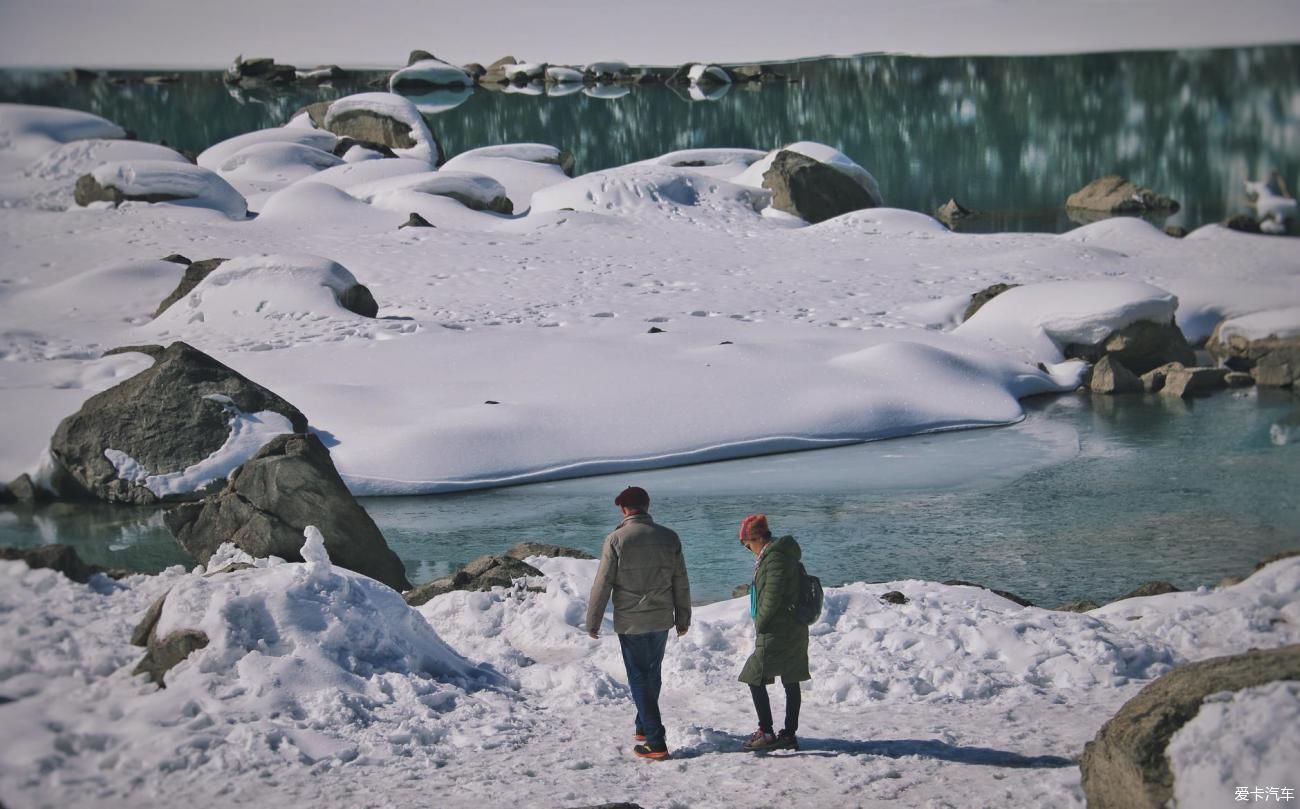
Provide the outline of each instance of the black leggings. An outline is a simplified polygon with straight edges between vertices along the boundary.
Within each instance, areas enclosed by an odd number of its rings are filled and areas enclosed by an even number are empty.
[[[801,690],[798,682],[783,682],[786,697],[785,730],[792,734],[797,731],[801,702]],[[766,687],[750,685],[751,694],[758,716],[760,729],[767,733],[773,733],[773,719],[770,701]]]

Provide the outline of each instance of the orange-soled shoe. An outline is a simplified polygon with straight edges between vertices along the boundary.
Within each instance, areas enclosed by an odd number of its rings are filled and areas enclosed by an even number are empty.
[[[666,745],[639,744],[633,747],[633,752],[639,757],[654,760],[660,760],[669,758],[669,754]]]
[[[643,731],[636,731],[633,736],[634,740],[638,742],[644,742],[647,738]]]

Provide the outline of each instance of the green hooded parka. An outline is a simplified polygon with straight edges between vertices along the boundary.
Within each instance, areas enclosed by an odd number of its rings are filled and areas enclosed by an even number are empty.
[[[811,680],[808,658],[809,637],[808,627],[795,618],[794,609],[798,593],[801,548],[792,536],[781,536],[766,548],[757,566],[751,590],[751,601],[756,631],[756,648],[746,662],[738,679],[748,685],[768,685],[779,676],[785,683]]]

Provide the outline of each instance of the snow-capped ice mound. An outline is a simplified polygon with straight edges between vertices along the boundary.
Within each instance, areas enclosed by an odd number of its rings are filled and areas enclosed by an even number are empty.
[[[265,142],[249,145],[222,161],[217,171],[224,178],[244,194],[248,195],[276,190],[294,182],[313,175],[325,169],[343,165],[343,161],[331,153],[312,146],[285,142]]]
[[[122,194],[132,197],[160,197],[163,204],[214,209],[233,219],[244,219],[248,213],[245,198],[219,175],[200,166],[164,160],[132,160],[109,163],[99,166],[90,173],[101,186],[117,188]]]
[[[507,150],[496,154],[480,154],[488,150],[474,150],[452,158],[440,169],[440,173],[449,171],[466,172],[490,178],[499,183],[513,204],[513,213],[524,213],[529,209],[533,194],[539,190],[567,181],[569,178],[559,164],[553,160],[549,162],[522,157],[511,156]],[[520,154],[530,154],[529,150],[521,150]]]
[[[566,207],[577,211],[626,215],[655,211],[672,216],[683,215],[685,209],[694,209],[690,215],[707,210],[752,213],[766,198],[752,189],[723,180],[702,177],[691,170],[641,164],[633,164],[615,169],[587,174],[541,190],[532,196],[533,212],[557,211]]]
[[[437,146],[418,109],[412,101],[394,93],[373,92],[351,95],[330,103],[324,121],[325,127],[329,128],[341,118],[352,113],[363,112],[393,119],[409,128],[409,137],[415,144],[408,148],[393,148],[398,156],[422,160],[432,165],[437,155]]]
[[[459,86],[468,87],[473,85],[473,79],[462,69],[438,59],[418,60],[412,64],[393,73],[389,80],[390,90],[402,85],[416,85],[421,84],[441,86]]]
[[[746,171],[736,177],[735,182],[757,188],[762,187],[764,173],[769,169],[780,151],[793,151],[834,168],[853,179],[871,194],[876,200],[883,200],[877,181],[867,170],[840,151],[824,144],[806,141],[801,141],[770,151],[767,155],[753,163]]]
[[[1218,329],[1218,341],[1225,343],[1233,337],[1239,337],[1249,340],[1257,340],[1269,337],[1286,338],[1300,336],[1300,307],[1289,307],[1264,311],[1225,320]]]
[[[192,333],[205,337],[222,336],[253,347],[273,348],[320,339],[338,339],[358,333],[359,321],[370,322],[342,307],[338,299],[358,282],[344,266],[325,258],[309,255],[260,255],[234,258],[220,265],[188,294],[139,331],[161,341]]]
[[[559,164],[562,159],[562,153],[560,149],[552,145],[539,143],[512,143],[483,147],[468,150],[457,155],[453,160],[465,158],[509,158],[540,163]]]
[[[19,171],[0,182],[0,204],[38,208],[46,210],[66,210],[74,205],[74,191],[76,180],[104,163],[122,161],[150,160],[190,163],[184,156],[165,146],[137,141],[99,139],[91,138],[58,145],[26,165]]]
[[[508,198],[504,186],[493,178],[484,175],[461,171],[438,170],[415,174],[406,174],[352,186],[347,189],[348,193],[359,199],[380,207],[393,207],[385,204],[385,198],[402,192],[449,197],[473,209],[500,210]]]
[[[121,139],[127,134],[120,126],[93,114],[61,108],[18,104],[0,104],[0,175],[19,170],[29,161],[37,158],[61,144],[88,139]]]
[[[1173,237],[1141,218],[1129,216],[1113,216],[1074,229],[1060,236],[1063,240],[1085,244],[1098,244],[1107,249],[1116,250],[1147,248],[1165,248],[1170,244]]]
[[[1173,322],[1179,299],[1167,291],[1139,281],[1066,281],[1031,284],[1011,289],[992,299],[967,321],[953,331],[956,335],[978,341],[988,341],[1018,353],[1031,362],[1057,363],[1064,359],[1063,348],[1069,344],[1095,344],[1114,332],[1141,320],[1164,324]]]
[[[303,127],[275,127],[242,134],[219,142],[200,153],[196,159],[196,164],[214,171],[220,171],[227,160],[248,147],[258,144],[276,143],[281,144],[296,144],[310,147],[331,153],[338,141],[338,137],[328,131]]]

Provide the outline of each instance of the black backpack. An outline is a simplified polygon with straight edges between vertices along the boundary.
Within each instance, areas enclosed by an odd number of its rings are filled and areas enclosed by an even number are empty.
[[[809,574],[803,564],[799,562],[798,567],[799,575],[797,597],[792,609],[796,620],[805,625],[813,625],[819,618],[823,609],[823,588],[819,578]]]

